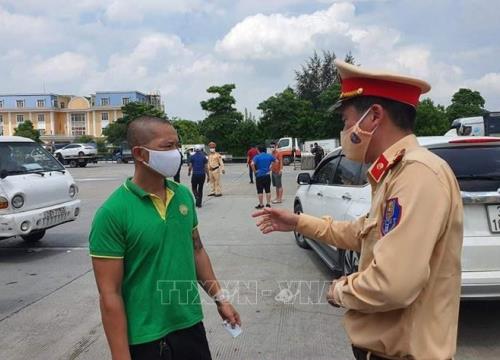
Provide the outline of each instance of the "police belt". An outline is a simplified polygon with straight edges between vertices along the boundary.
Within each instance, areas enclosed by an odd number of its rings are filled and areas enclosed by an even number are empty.
[[[388,358],[382,357],[357,347],[353,345],[352,347],[354,355],[357,360],[391,360]]]
[[[216,171],[215,170],[219,169],[220,166],[218,166],[214,168],[210,167],[211,172],[212,171]]]

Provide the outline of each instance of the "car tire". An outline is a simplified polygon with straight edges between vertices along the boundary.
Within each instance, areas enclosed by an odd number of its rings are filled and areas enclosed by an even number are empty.
[[[349,250],[344,250],[342,256],[342,271],[344,276],[347,276],[358,271],[359,261],[359,253],[355,251]]]
[[[295,231],[294,232],[295,240],[298,246],[304,249],[311,249],[310,245],[308,244],[303,235]],[[294,213],[299,214],[303,212],[302,208],[300,203],[296,203],[294,207]]]
[[[78,162],[75,160],[73,159],[69,161],[69,166],[72,167],[76,167],[78,166]]]
[[[46,232],[45,230],[41,230],[43,231],[38,231],[30,233],[31,234],[21,236],[22,238],[25,242],[32,243],[40,241],[44,236]]]
[[[84,152],[80,151],[78,154],[79,157],[81,157],[85,156]]]
[[[127,164],[128,162],[128,160],[124,159],[123,159],[120,161],[124,164]]]
[[[83,168],[87,166],[87,162],[81,162],[77,165],[81,168]]]

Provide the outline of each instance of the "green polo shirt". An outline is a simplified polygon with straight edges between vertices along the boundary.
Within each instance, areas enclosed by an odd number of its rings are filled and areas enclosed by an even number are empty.
[[[198,290],[192,236],[192,231],[197,225],[197,217],[191,192],[183,185],[170,181],[166,181],[167,195],[166,205],[157,197],[146,192],[129,179],[108,198],[95,215],[90,234],[90,255],[94,257],[123,259],[124,267],[122,294],[127,318],[129,343],[133,345],[157,340],[174,331],[189,327],[201,321],[203,317]]]

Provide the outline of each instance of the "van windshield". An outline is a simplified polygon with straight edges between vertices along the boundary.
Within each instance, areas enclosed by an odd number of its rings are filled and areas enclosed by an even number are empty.
[[[0,145],[0,172],[6,171],[8,175],[55,171],[64,171],[64,167],[47,151],[38,144],[30,142],[2,142]]]

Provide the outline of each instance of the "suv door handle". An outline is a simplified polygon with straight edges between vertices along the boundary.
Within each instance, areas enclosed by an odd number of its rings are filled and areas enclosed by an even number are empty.
[[[318,191],[317,196],[322,197],[323,197],[323,193],[322,192],[319,192]]]
[[[347,193],[346,193],[342,195],[342,199],[347,200],[352,200],[352,198],[351,194]]]

